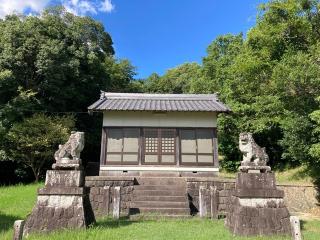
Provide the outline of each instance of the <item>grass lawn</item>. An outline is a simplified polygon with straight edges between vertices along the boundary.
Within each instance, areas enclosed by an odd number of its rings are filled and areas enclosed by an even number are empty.
[[[94,225],[87,230],[79,230],[75,231],[67,230],[45,235],[32,235],[27,238],[31,240],[39,239],[79,239],[107,239],[132,240],[153,239],[157,240],[178,239],[188,240],[199,239],[215,239],[219,240],[230,239],[275,239],[288,240],[292,238],[283,236],[275,237],[259,237],[247,238],[233,237],[224,226],[224,220],[202,220],[197,218],[182,220],[167,220],[161,219],[157,221],[132,221],[124,219],[119,221],[115,221],[110,219],[101,219]],[[26,215],[30,212],[34,204],[36,196],[36,190],[42,184],[32,184],[30,185],[22,185],[7,187],[0,187],[0,240],[7,240],[12,239],[12,232],[13,222],[17,219],[25,219]],[[320,240],[320,220],[302,222],[304,240]]]
[[[275,171],[275,175],[277,184],[283,184],[308,185],[313,185],[311,177],[308,176],[307,169],[303,167],[297,167],[299,168],[287,169],[286,169],[282,171]],[[223,171],[219,173],[219,176],[225,178],[233,179],[235,178],[237,173],[232,173]]]

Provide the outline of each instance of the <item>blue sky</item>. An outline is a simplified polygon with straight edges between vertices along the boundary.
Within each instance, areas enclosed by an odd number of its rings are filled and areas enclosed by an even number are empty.
[[[244,0],[238,1],[226,0],[222,1],[214,0],[144,0],[114,0],[115,10],[108,14],[100,14],[95,17],[104,23],[106,29],[111,35],[113,39],[117,57],[124,58],[128,58],[137,68],[137,78],[145,78],[153,72],[163,74],[167,69],[172,68],[185,62],[201,62],[203,56],[205,56],[207,46],[219,35],[229,33],[247,32],[248,29],[254,25],[257,12],[257,5],[264,1],[252,0]]]
[[[104,24],[106,31],[110,33],[112,37],[117,58],[128,58],[133,65],[137,67],[137,78],[145,78],[154,72],[162,74],[168,69],[186,62],[201,62],[202,58],[206,53],[206,48],[218,35],[230,33],[236,34],[241,32],[245,33],[254,25],[257,12],[257,6],[265,0],[186,0],[23,0],[0,0],[0,18],[13,11],[23,13],[30,12],[39,13],[45,6],[56,4],[62,4],[71,12],[80,15],[89,15]]]

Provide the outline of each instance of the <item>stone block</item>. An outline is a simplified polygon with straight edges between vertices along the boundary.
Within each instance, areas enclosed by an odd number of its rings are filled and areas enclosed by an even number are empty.
[[[210,208],[211,218],[216,219],[218,218],[218,214],[219,198],[219,193],[216,186],[210,186],[210,195],[211,199],[210,204]]]
[[[85,190],[84,188],[74,187],[62,187],[64,186],[59,187],[55,187],[49,186],[51,187],[46,187],[39,189],[38,190],[38,195],[83,195],[85,194]]]
[[[200,217],[206,217],[207,215],[207,204],[205,200],[206,196],[206,190],[205,186],[200,186],[199,191],[199,211]]]
[[[245,198],[251,198],[249,197],[256,198],[283,198],[284,196],[284,191],[276,189],[271,189],[265,190],[267,189],[246,188],[238,188],[234,191],[234,195],[238,197]]]
[[[95,221],[95,220],[89,198],[89,192],[87,187],[83,187],[84,177],[82,171],[70,170],[53,170],[47,171],[45,187],[40,190],[39,188],[36,206],[33,208],[32,213],[28,216],[24,230],[24,234],[27,235],[32,232],[48,232],[61,229],[62,228],[81,228],[86,227],[90,224]]]
[[[291,216],[290,219],[291,228],[292,236],[293,240],[300,240],[302,239],[300,226],[300,222],[299,218],[295,216]]]
[[[83,187],[84,185],[84,178],[83,171],[73,170],[48,170],[46,174],[45,186],[50,187],[54,186],[56,187],[60,186],[69,187]]]
[[[290,233],[288,226],[289,213],[284,204],[283,195],[283,191],[277,189],[276,186],[273,173],[239,173],[236,182],[235,191],[233,191],[227,207],[228,211],[227,217],[225,223],[226,225],[233,234],[243,236],[266,235],[280,234],[282,235]],[[221,208],[224,204],[220,204]]]
[[[244,173],[240,172],[237,176],[236,183],[236,189],[239,188],[244,188],[263,189],[275,189],[276,187],[276,183],[274,173],[270,172],[271,173]]]
[[[119,186],[117,187],[115,187],[114,190],[113,195],[114,193],[113,202],[113,218],[115,219],[119,219],[120,215],[120,211],[121,197],[120,190],[121,192],[121,187]]]
[[[22,240],[23,234],[23,230],[25,223],[25,221],[23,220],[16,220],[14,223],[14,227],[13,227],[14,229],[13,240]]]

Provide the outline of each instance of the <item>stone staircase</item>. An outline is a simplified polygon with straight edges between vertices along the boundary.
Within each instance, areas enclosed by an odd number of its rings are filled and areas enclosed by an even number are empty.
[[[174,177],[142,177],[137,179],[137,185],[134,186],[133,194],[133,198],[130,205],[130,214],[131,218],[138,218],[142,216],[146,216],[175,217],[181,218],[190,217],[190,210],[188,198],[186,188],[186,182],[184,178]]]

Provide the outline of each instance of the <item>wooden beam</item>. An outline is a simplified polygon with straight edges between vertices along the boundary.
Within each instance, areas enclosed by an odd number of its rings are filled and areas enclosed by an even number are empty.
[[[101,142],[100,159],[100,165],[105,165],[106,163],[106,145],[107,141],[106,132],[105,128],[102,128]]]

